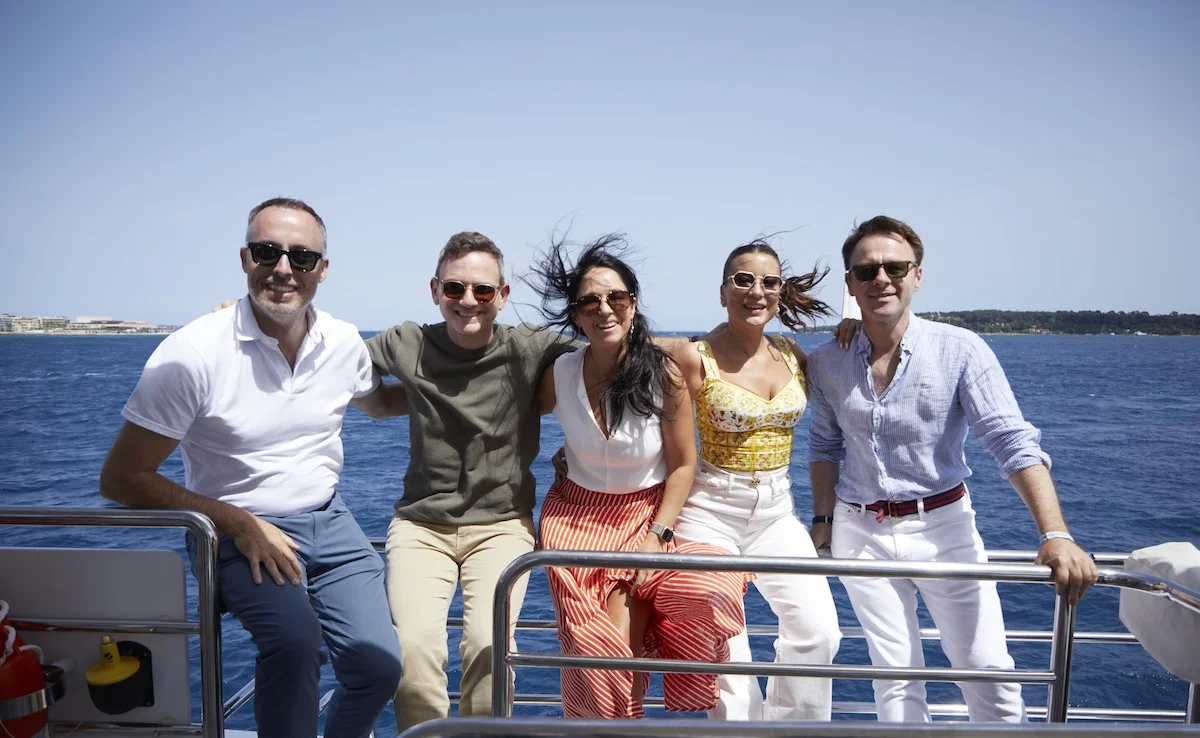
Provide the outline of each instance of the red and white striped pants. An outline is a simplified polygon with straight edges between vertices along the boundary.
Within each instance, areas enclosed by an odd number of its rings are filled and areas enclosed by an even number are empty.
[[[657,571],[632,594],[650,606],[643,657],[721,662],[729,659],[728,639],[744,629],[743,594],[752,575],[736,572],[684,571]],[[609,494],[587,490],[566,479],[551,487],[543,504],[540,523],[540,546],[545,549],[637,551],[647,534],[662,498],[663,485],[627,494]],[[556,567],[547,570],[558,621],[559,640],[564,654],[612,657],[632,657],[631,648],[607,613],[607,599],[617,587],[632,587],[630,570]],[[564,715],[579,718],[643,718],[642,706],[633,698],[634,671],[563,669],[561,677]],[[714,708],[719,695],[715,674],[665,674],[664,695],[667,710],[696,712]],[[664,552],[720,555],[729,553],[711,544],[667,542],[663,545]],[[643,693],[649,675],[638,673]]]

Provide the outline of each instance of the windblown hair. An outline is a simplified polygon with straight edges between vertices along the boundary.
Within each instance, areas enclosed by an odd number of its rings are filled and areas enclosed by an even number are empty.
[[[491,239],[478,232],[460,232],[450,238],[439,254],[435,276],[440,278],[442,267],[448,262],[459,258],[469,253],[480,252],[492,256],[498,263],[500,275],[500,286],[504,285],[504,258],[502,252]]]
[[[277,197],[265,201],[256,206],[250,211],[247,221],[247,229],[262,211],[272,207],[302,211],[312,216],[320,228],[326,252],[328,248],[326,227],[322,219],[312,207],[302,200],[293,198]]]
[[[573,319],[574,311],[572,304],[577,297],[581,282],[590,270],[597,268],[610,268],[618,274],[633,297],[639,296],[639,283],[633,271],[621,257],[629,248],[622,234],[608,234],[585,245],[573,264],[569,263],[568,244],[564,239],[552,239],[549,249],[531,266],[532,276],[523,280],[543,295],[541,311],[550,324],[569,331],[578,338],[583,333]],[[673,359],[653,341],[649,322],[640,307],[635,310],[624,354],[617,366],[615,376],[600,398],[603,407],[609,408],[609,428],[618,427],[626,411],[645,417],[664,418],[661,399],[665,380],[682,387],[671,378],[670,367],[674,365]]]
[[[908,243],[914,252],[915,261],[919,266],[922,262],[924,250],[922,241],[913,229],[906,223],[895,218],[883,215],[879,215],[857,225],[844,243],[842,250],[844,265],[847,270],[851,268],[850,259],[853,251],[863,238],[873,235],[885,235],[898,236]]]
[[[815,266],[812,271],[801,275],[785,276],[779,295],[779,311],[778,316],[781,322],[792,331],[809,329],[809,321],[819,316],[827,316],[832,314],[832,310],[826,303],[815,298],[810,294],[815,287],[829,272],[828,266],[821,270]],[[766,239],[758,238],[734,249],[727,258],[723,270],[723,280],[730,276],[733,261],[744,254],[757,253],[769,255],[780,263],[781,272],[786,273],[787,266]]]

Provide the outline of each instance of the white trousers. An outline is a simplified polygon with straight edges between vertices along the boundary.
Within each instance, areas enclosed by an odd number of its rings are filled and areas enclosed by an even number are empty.
[[[690,496],[676,520],[675,531],[682,538],[714,544],[736,555],[816,558],[809,532],[796,517],[787,468],[753,474],[731,473],[701,460]],[[787,574],[760,574],[754,583],[775,614],[779,623],[779,638],[775,641],[776,663],[830,664],[842,639],[836,611],[826,576]],[[756,676],[724,675],[719,678],[720,699],[710,718],[732,720],[830,720],[832,681],[827,678],[795,677],[770,677],[765,701]],[[731,662],[753,662],[748,636],[745,631],[730,640]]]
[[[942,648],[954,668],[982,668],[1013,669],[1014,662],[1007,650],[1003,618],[995,581],[867,578],[841,577],[866,638],[872,663],[878,666],[925,666],[916,611],[919,591],[940,633]],[[958,501],[931,511],[877,522],[875,514],[839,500],[836,504],[832,532],[832,554],[837,558],[868,560],[987,562],[984,546],[975,526],[975,514],[968,494]],[[972,721],[1024,722],[1025,714],[1019,683],[959,682]],[[875,680],[873,684],[879,721],[928,722],[930,718],[924,681]]]

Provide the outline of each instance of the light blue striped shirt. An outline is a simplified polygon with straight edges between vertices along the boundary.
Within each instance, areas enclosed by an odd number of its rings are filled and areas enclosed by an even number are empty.
[[[865,504],[879,500],[910,500],[951,489],[972,474],[963,452],[968,425],[983,442],[1005,478],[1028,466],[1051,463],[1039,445],[1040,432],[1024,419],[1002,369],[990,347],[974,332],[912,316],[900,346],[901,356],[894,378],[880,397],[875,397],[869,362],[871,347],[865,332],[860,331],[850,349],[840,349],[833,340],[817,348],[808,358],[807,373],[812,411],[808,461],[844,461],[836,491],[838,499]]]

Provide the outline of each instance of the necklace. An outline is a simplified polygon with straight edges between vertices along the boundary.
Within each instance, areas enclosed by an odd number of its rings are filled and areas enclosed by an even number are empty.
[[[588,377],[588,362],[590,358],[594,373],[599,371],[596,361],[589,348],[584,354],[583,365],[583,379],[588,400],[598,425],[605,436],[609,435],[606,410],[607,390],[611,383],[611,376],[601,376],[589,382]]]

